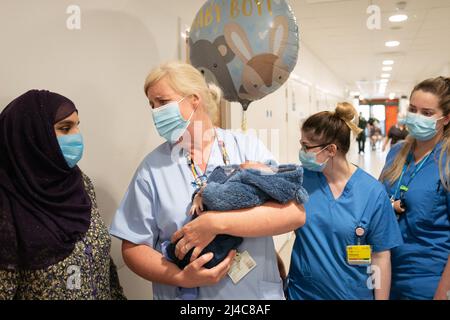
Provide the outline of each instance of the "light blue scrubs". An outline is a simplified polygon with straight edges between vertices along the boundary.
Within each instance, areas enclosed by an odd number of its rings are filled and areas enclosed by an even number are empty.
[[[360,244],[371,244],[373,252],[379,252],[391,249],[402,243],[401,236],[391,204],[382,184],[361,169],[357,169],[348,182],[341,196],[335,200],[327,181],[323,173],[313,172],[305,169],[304,186],[310,195],[310,199],[305,206],[307,218],[305,225],[296,231],[296,238],[291,259],[291,264],[288,279],[288,298],[294,300],[311,300],[374,299],[373,290],[368,289],[367,282],[369,277],[368,266],[348,265],[346,255],[346,246],[357,244],[356,227],[362,227],[366,230]]]
[[[122,201],[113,221],[110,231],[112,235],[136,244],[144,244],[161,252],[161,243],[170,240],[172,234],[188,222],[190,218],[187,214],[191,205],[191,198],[195,188],[191,183],[194,179],[185,157],[181,155],[179,148],[173,147],[165,142],[147,156],[138,169]],[[227,275],[218,285],[199,288],[199,299],[283,299],[284,295],[277,265],[276,253],[272,236],[259,238],[246,238],[238,248],[239,252],[248,251],[258,265],[240,281],[235,285]],[[247,160],[260,162],[273,161],[273,157],[264,145],[255,137],[238,133],[217,129],[218,136],[224,141],[231,164],[241,164]],[[176,287],[157,283],[153,283],[154,299],[177,299]],[[208,176],[215,167],[223,165],[223,158],[217,140],[213,145],[206,172]]]
[[[400,216],[398,221],[404,241],[403,245],[393,250],[392,254],[392,282],[391,299],[429,299],[433,298],[450,253],[450,194],[442,185],[439,175],[439,158],[443,143],[439,143],[412,180],[411,176],[416,167],[413,160],[409,169],[405,173],[401,183],[406,185],[410,180],[409,189],[405,194],[406,212]],[[400,142],[392,148],[387,157],[385,168],[391,166],[396,156],[404,144]],[[398,180],[391,186],[388,182],[384,183],[389,195],[394,195],[398,184]]]

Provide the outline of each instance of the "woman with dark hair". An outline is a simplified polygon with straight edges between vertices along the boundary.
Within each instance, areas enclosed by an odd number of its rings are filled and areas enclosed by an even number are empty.
[[[392,299],[446,299],[450,289],[450,161],[448,156],[450,149],[450,78],[438,77],[420,82],[412,91],[408,113],[405,121],[409,134],[405,141],[393,146],[387,157],[386,164],[380,178],[391,198],[392,204],[398,216],[398,222],[403,236],[404,244],[393,251],[392,259],[393,267]]]
[[[302,127],[300,158],[304,168],[304,180],[303,185],[310,195],[310,199],[305,205],[307,217],[306,223],[303,227],[296,230],[296,238],[293,250],[288,278],[288,299],[312,300],[323,299],[329,300],[352,299],[388,299],[390,286],[390,249],[402,244],[401,237],[389,199],[382,185],[371,176],[348,161],[346,157],[350,147],[351,131],[356,135],[362,131],[353,122],[357,112],[350,103],[340,103],[334,112],[325,111],[313,115],[306,120]]]
[[[97,208],[93,185],[77,166],[83,152],[83,140],[78,128],[79,122],[78,112],[73,102],[58,94],[47,91],[32,90],[15,99],[0,113],[0,299],[120,299],[124,298],[118,279],[116,268],[110,256],[110,237]]]

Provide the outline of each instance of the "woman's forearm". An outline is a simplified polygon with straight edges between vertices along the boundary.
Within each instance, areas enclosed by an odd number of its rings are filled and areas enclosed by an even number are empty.
[[[157,251],[146,245],[137,245],[123,240],[122,248],[122,252],[124,260],[128,267],[134,272],[146,280],[173,286],[190,288],[214,285],[220,282],[227,274],[234,259],[235,251],[233,250],[229,252],[226,258],[217,265],[212,268],[208,269],[203,266],[213,258],[213,253],[204,254],[181,270],[174,264],[168,261]]]
[[[448,299],[447,293],[450,292],[450,257],[449,255],[446,266],[439,282],[439,284],[434,297],[436,299]]]
[[[181,270],[174,264],[166,260],[161,253],[146,245],[137,245],[123,240],[122,249],[123,258],[127,266],[134,272],[146,280],[179,287],[180,283],[179,275]]]
[[[375,278],[375,288],[374,287],[375,295],[375,300],[389,300],[391,281],[391,258],[390,260],[391,255],[389,250],[386,251],[378,252],[373,254],[372,261],[372,266],[379,267],[373,271],[376,272],[371,276]]]
[[[283,234],[296,229],[304,225],[306,220],[306,216],[304,207],[293,201],[285,205],[273,202],[269,202],[261,206],[248,209],[244,209],[227,212],[211,212],[212,225],[216,234],[225,234],[243,237],[259,237]]]

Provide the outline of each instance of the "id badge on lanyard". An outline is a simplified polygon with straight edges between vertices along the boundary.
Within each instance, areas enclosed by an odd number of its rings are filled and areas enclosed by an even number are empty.
[[[229,271],[228,270],[228,275],[231,279],[234,284],[236,284],[252,270],[258,265],[248,252],[249,251],[245,251],[241,253],[237,252]]]
[[[372,257],[372,250],[370,245],[361,245],[361,239],[365,233],[365,229],[360,226],[355,229],[355,234],[358,240],[357,245],[351,245],[347,246],[346,250],[347,254],[347,263],[350,265],[370,265]]]

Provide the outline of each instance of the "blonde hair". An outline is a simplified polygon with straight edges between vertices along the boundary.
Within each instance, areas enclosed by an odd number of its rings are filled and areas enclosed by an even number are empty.
[[[219,114],[219,108],[222,97],[222,93],[221,89],[212,83],[208,84],[202,74],[195,68],[192,65],[177,61],[173,61],[161,65],[153,69],[146,78],[144,88],[145,94],[148,95],[148,91],[151,87],[164,78],[165,78],[172,89],[181,95],[185,96],[194,95],[200,95],[207,113],[214,124],[217,125]]]
[[[446,116],[450,114],[450,78],[438,77],[425,80],[418,84],[412,91],[411,96],[417,91],[421,90],[432,94],[439,98],[439,108],[443,111],[443,115]],[[415,138],[408,136],[403,145],[400,151],[395,158],[390,167],[383,171],[380,177],[380,181],[388,181],[392,185],[400,176],[402,172],[408,156],[416,142]],[[439,158],[439,173],[442,184],[446,189],[450,191],[450,159],[449,155],[450,151],[450,124],[447,124],[444,129],[442,149]],[[444,162],[444,158],[446,158],[445,164]]]
[[[337,104],[335,111],[336,116],[342,119],[354,134],[356,136],[360,134],[363,130],[357,126],[358,125],[354,122],[357,118],[358,120],[357,111],[353,105],[347,102],[341,102]]]
[[[302,125],[302,131],[311,132],[317,138],[316,141],[322,144],[329,144],[333,143],[337,145],[339,150],[344,154],[346,154],[350,148],[351,132],[357,135],[362,131],[352,120],[357,119],[357,112],[353,105],[347,102],[342,102],[337,104],[335,112],[325,111],[317,113],[309,117]]]

